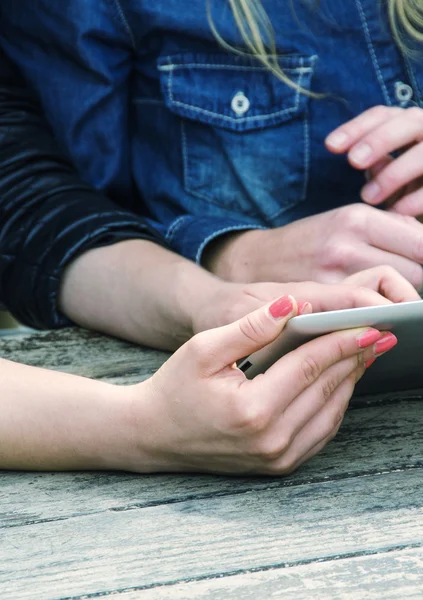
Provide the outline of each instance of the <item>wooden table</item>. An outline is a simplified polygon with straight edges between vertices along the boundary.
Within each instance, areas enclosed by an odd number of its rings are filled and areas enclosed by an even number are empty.
[[[193,475],[140,476],[122,473],[0,473],[0,600],[107,597],[114,600],[219,599],[231,600],[385,598],[395,599],[423,598],[423,407],[421,393],[355,400],[338,436],[324,452],[288,478],[239,478]],[[61,332],[2,339],[0,349],[2,357],[121,383],[140,381],[158,368],[166,355],[85,332],[66,330]]]

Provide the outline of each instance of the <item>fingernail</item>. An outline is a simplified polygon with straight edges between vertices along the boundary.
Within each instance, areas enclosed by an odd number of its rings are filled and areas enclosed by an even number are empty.
[[[340,148],[344,146],[348,138],[348,136],[343,132],[339,131],[331,134],[327,137],[326,142],[327,144],[335,149],[336,149]]]
[[[369,329],[357,338],[356,337],[357,344],[360,349],[363,349],[373,345],[381,338],[382,334],[378,330],[374,329]]]
[[[376,357],[375,357],[371,359],[366,362],[365,363],[365,367],[366,369],[370,367],[376,360]]]
[[[293,310],[294,305],[293,304],[293,299],[289,296],[283,296],[277,300],[269,306],[269,311],[272,317],[276,319],[284,317],[290,314]]]
[[[380,186],[374,181],[372,181],[368,183],[362,188],[361,195],[363,200],[369,202],[374,201],[377,197],[379,194],[381,190]]]
[[[367,144],[359,144],[352,149],[349,154],[349,159],[353,162],[360,166],[365,164],[368,160],[372,153],[372,148]]]
[[[308,301],[297,302],[298,310],[298,314],[300,315],[310,311],[311,307],[311,305]]]
[[[398,340],[394,334],[390,333],[385,333],[380,340],[375,343],[374,347],[374,351],[375,357],[390,350],[397,345]]]

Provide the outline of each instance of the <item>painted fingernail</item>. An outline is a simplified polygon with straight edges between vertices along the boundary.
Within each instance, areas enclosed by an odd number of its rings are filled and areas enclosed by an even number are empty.
[[[380,186],[374,181],[372,181],[368,183],[362,188],[361,195],[363,200],[369,202],[374,201],[377,197],[379,194],[381,190]]]
[[[331,134],[327,137],[326,142],[327,144],[335,149],[337,149],[343,147],[347,141],[348,137],[344,132],[339,131]]]
[[[352,149],[349,154],[349,157],[351,161],[360,166],[365,164],[368,160],[372,153],[372,148],[367,144],[359,144]]]
[[[362,334],[356,339],[358,347],[361,349],[363,349],[373,345],[381,338],[382,334],[378,330],[374,329],[369,329]]]
[[[375,357],[371,359],[366,362],[365,363],[365,367],[366,369],[370,367],[376,360],[376,357]]]
[[[290,314],[293,310],[293,299],[289,296],[283,296],[277,300],[269,306],[269,311],[272,317],[276,319],[284,317]]]
[[[375,357],[390,350],[397,345],[398,340],[394,334],[390,333],[385,333],[380,340],[375,343],[374,347],[374,351]]]
[[[297,302],[298,309],[298,313],[299,315],[303,314],[307,312],[311,312],[310,309],[311,309],[311,305],[308,301]]]

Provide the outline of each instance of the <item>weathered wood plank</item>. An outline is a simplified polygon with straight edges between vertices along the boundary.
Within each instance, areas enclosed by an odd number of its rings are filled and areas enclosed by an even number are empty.
[[[44,332],[0,339],[0,357],[31,365],[44,367],[118,383],[132,383],[143,380],[156,371],[170,354],[148,348],[142,347],[79,328],[70,328],[57,331]],[[405,397],[423,398],[423,389],[405,392],[397,392],[393,394],[382,394],[375,396],[366,396],[354,398],[353,402],[355,407],[395,403]]]
[[[0,587],[2,600],[57,598],[122,590],[168,583],[194,578],[242,572],[246,570],[285,566],[354,554],[371,553],[423,545],[423,499],[420,489],[422,469],[391,474],[358,478],[334,482],[258,491],[252,494],[236,495],[119,512],[114,511],[48,523],[3,529],[0,547]]]
[[[41,474],[0,472],[0,489],[3,493],[0,508],[0,527],[18,525],[44,520],[60,518],[134,506],[144,506],[218,494],[242,493],[252,490],[269,489],[380,472],[386,472],[423,465],[423,403],[403,401],[400,405],[354,410],[347,414],[344,425],[337,437],[321,454],[288,478],[233,478],[194,475],[184,476],[173,475],[153,476],[95,473],[57,474]]]
[[[198,581],[110,595],[110,600],[287,600],[358,600],[397,600],[401,599],[414,600],[421,600],[423,587],[423,548],[418,548],[366,556],[362,556],[319,563],[310,563],[283,569],[270,570]]]

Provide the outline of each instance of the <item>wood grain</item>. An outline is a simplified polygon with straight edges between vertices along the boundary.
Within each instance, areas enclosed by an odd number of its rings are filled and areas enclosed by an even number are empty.
[[[145,590],[137,590],[107,596],[112,600],[299,600],[375,600],[397,600],[401,599],[414,600],[421,600],[423,587],[423,550],[419,548],[390,552],[368,556],[361,556],[325,562],[310,563],[279,569],[275,569],[227,577],[221,577],[169,586],[161,586]]]
[[[178,582],[182,580],[240,573],[247,570],[286,566],[365,553],[370,554],[423,544],[423,498],[420,492],[422,468],[393,474],[357,477],[340,481],[257,491],[253,493],[190,501],[126,511],[113,511],[58,521],[3,529],[0,550],[0,587],[2,600],[57,598]]]

